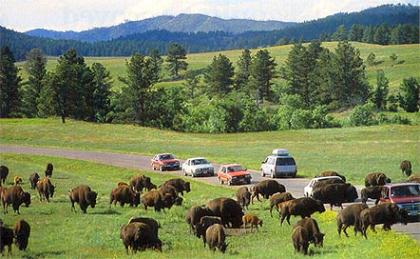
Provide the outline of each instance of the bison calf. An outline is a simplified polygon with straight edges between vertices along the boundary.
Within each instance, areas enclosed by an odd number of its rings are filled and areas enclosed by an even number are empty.
[[[23,181],[22,177],[18,176],[15,176],[14,179],[14,185],[19,185],[23,183]]]
[[[361,232],[360,219],[360,215],[361,211],[368,208],[368,206],[364,203],[360,204],[352,204],[348,206],[339,212],[337,216],[337,221],[338,233],[340,237],[341,235],[341,231],[342,229],[347,238],[348,236],[349,238],[347,231],[346,233],[346,229],[350,226],[354,226],[354,231],[356,236],[358,231]]]
[[[411,175],[412,171],[412,166],[410,161],[409,160],[405,160],[401,162],[400,167],[401,170],[403,174],[405,174],[408,178]]]
[[[293,227],[295,228],[298,226],[305,228],[308,233],[308,241],[314,243],[316,247],[317,246],[323,247],[323,241],[325,234],[320,232],[319,226],[318,225],[315,219],[309,218],[304,218],[297,222],[295,226]]]
[[[250,224],[251,226],[251,233],[254,227],[258,230],[258,226],[261,226],[262,228],[263,223],[264,222],[255,215],[251,214],[245,214],[242,218],[243,223],[243,227],[246,228],[246,226]]]
[[[211,250],[215,252],[216,248],[223,253],[226,251],[228,244],[225,242],[226,236],[223,226],[220,224],[215,224],[211,226],[206,230],[206,242]]]
[[[301,226],[298,226],[294,228],[292,234],[292,239],[295,250],[295,251],[300,252],[301,252],[306,255],[308,253],[309,241],[309,236],[308,232],[305,228]]]
[[[16,224],[14,228],[15,243],[19,250],[26,250],[27,246],[28,246],[28,242],[30,234],[30,225],[24,220],[19,220]]]

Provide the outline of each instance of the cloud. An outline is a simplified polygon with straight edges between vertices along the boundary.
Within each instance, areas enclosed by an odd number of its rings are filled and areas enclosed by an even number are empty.
[[[0,0],[0,25],[22,31],[36,28],[44,28],[60,30],[82,30],[94,27],[108,26],[120,23],[126,20],[138,20],[161,15],[176,15],[180,13],[199,13],[226,18],[248,18],[261,20],[306,21],[327,16],[339,12],[346,12],[359,11],[366,8],[389,3],[407,3],[418,4],[418,0],[407,0],[403,1],[393,0],[342,0],[338,1],[333,0],[206,0]]]

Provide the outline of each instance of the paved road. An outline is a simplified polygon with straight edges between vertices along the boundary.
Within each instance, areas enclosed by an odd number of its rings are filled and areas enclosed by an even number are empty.
[[[41,155],[91,161],[120,167],[145,170],[150,170],[150,161],[151,157],[139,155],[104,152],[74,150],[68,149],[63,149],[38,147],[7,145],[0,145],[0,153],[9,153],[28,154]],[[286,186],[287,191],[291,192],[294,197],[303,197],[303,188],[307,185],[310,180],[305,178],[280,178],[282,179],[275,179]],[[394,225],[393,229],[402,232],[408,233],[418,240],[420,240],[420,222],[415,223],[411,223],[405,226],[401,225]],[[252,177],[252,184],[257,183],[267,178],[261,176],[260,172],[250,170]],[[218,181],[216,177],[200,177],[194,179],[213,184],[218,184]],[[183,175],[181,171],[172,171],[170,172],[162,172],[165,174],[170,173],[176,175]],[[360,190],[363,186],[356,186],[360,195]],[[220,165],[215,164],[215,169],[216,171]],[[373,202],[368,205],[372,206]],[[231,188],[238,188],[234,186]]]

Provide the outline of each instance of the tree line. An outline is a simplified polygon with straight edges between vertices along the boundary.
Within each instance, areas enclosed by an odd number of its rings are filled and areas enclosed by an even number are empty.
[[[373,89],[366,81],[365,62],[361,59],[359,51],[346,41],[340,41],[334,52],[322,47],[320,41],[314,41],[307,45],[300,43],[294,44],[288,56],[284,66],[279,66],[268,50],[262,49],[253,54],[249,49],[244,49],[235,66],[224,54],[215,55],[209,66],[201,71],[189,70],[184,47],[174,42],[170,47],[165,61],[156,49],[149,51],[150,55],[134,54],[126,63],[126,76],[115,79],[124,83],[124,87],[118,91],[112,89],[114,79],[102,64],[95,63],[88,67],[83,57],[73,48],[58,58],[58,63],[52,71],[46,71],[46,59],[42,50],[34,49],[29,52],[24,67],[29,76],[24,83],[20,77],[13,54],[8,47],[1,48],[0,73],[0,117],[42,117],[59,116],[63,123],[69,118],[96,122],[131,123],[147,126],[193,132],[229,132],[275,130],[279,129],[336,127],[341,125],[329,115],[329,112],[359,106],[372,110],[371,106],[363,106],[368,102],[373,104],[377,111],[386,110],[396,111],[399,107],[410,112],[419,111],[419,84],[416,78],[408,78],[403,81],[398,95],[388,95],[388,80],[382,70],[378,71],[377,84]],[[161,72],[165,67],[173,79],[183,78],[186,82],[181,86],[159,87],[155,84],[161,80]],[[354,121],[361,117],[354,115]],[[353,125],[361,125],[356,121]]]

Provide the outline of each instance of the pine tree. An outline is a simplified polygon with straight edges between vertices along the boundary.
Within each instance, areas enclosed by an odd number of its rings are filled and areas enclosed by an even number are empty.
[[[366,60],[368,65],[371,66],[375,65],[375,63],[376,55],[372,52],[370,53],[369,54],[367,58],[367,60]]]
[[[368,43],[372,43],[374,42],[374,38],[375,30],[372,26],[366,26],[364,30],[363,35],[362,41]]]
[[[199,82],[199,77],[193,71],[189,70],[185,73],[185,81],[184,85],[188,90],[190,99],[194,99],[196,95],[196,90],[198,86]]]
[[[390,30],[388,25],[384,24],[381,24],[376,30],[374,36],[374,43],[382,45],[388,45],[390,41]]]
[[[333,39],[337,41],[342,41],[347,40],[348,37],[347,32],[347,31],[344,25],[340,25],[337,29],[337,30],[333,35]]]
[[[236,90],[243,90],[248,88],[249,79],[250,75],[250,67],[252,62],[251,51],[248,49],[244,49],[237,63],[237,71],[235,74],[234,84]]]
[[[265,50],[259,50],[253,58],[252,61],[250,73],[251,79],[252,89],[254,89],[256,93],[256,98],[257,102],[263,102],[264,98],[266,99],[270,99],[271,93],[272,79],[275,78],[275,68],[277,65],[274,58],[270,55],[269,51],[264,49]]]
[[[112,79],[109,72],[102,64],[98,63],[93,63],[91,68],[93,75],[93,81],[92,83],[94,91],[93,92],[93,109],[95,116],[95,121],[101,122],[105,122],[107,114],[110,112],[110,99],[111,93]]]
[[[39,97],[37,106],[38,116],[43,118],[56,115],[61,115],[59,110],[58,103],[58,97],[55,92],[57,83],[57,78],[53,72],[47,72],[44,78],[44,84],[40,92],[40,96]]]
[[[21,103],[20,85],[21,79],[18,75],[18,69],[14,63],[15,59],[13,54],[9,48],[10,47],[2,47],[0,51],[0,118],[14,117],[19,115]]]
[[[362,42],[364,30],[363,26],[359,24],[353,24],[349,32],[349,40],[351,41],[355,41]]]
[[[188,65],[187,61],[183,61],[187,58],[186,55],[186,50],[180,45],[176,43],[174,43],[169,46],[166,62],[168,62],[168,67],[172,77],[175,79],[179,77],[179,71],[182,70],[186,70]]]
[[[234,69],[232,64],[230,60],[225,55],[219,54],[218,56],[214,56],[211,64],[207,67],[207,71],[204,77],[206,83],[208,87],[208,93],[211,95],[217,95],[222,96],[228,93],[232,90],[233,79],[232,78],[234,75]]]
[[[375,89],[374,92],[373,100],[378,110],[382,110],[386,108],[386,106],[388,98],[389,89],[389,80],[386,78],[383,70],[379,70],[378,72],[377,70],[377,84]]]
[[[41,49],[32,49],[27,55],[27,60],[24,67],[27,72],[29,76],[28,80],[24,86],[23,91],[23,99],[22,110],[24,114],[28,117],[34,117],[38,116],[38,107],[40,95],[43,87],[45,83],[46,69],[46,65],[47,61]]]
[[[155,83],[159,81],[160,79],[161,68],[162,66],[163,60],[158,49],[152,49],[149,54],[153,72],[151,73],[157,77],[153,78]]]
[[[412,77],[408,78],[404,78],[402,83],[400,87],[399,97],[400,103],[400,107],[402,107],[405,111],[410,112],[417,112],[419,111],[420,101],[420,85],[416,78]]]

